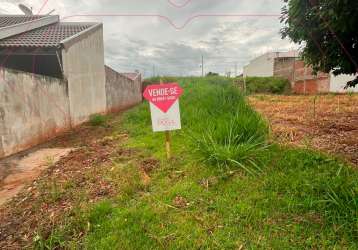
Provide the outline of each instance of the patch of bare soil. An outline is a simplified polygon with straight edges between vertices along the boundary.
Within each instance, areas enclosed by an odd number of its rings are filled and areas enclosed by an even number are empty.
[[[63,157],[69,154],[73,149],[63,148],[44,148],[30,153],[24,156],[19,156],[11,157],[0,162],[0,172],[2,172],[0,182],[0,206],[17,194],[25,185],[30,183],[40,175],[43,170],[56,163]]]
[[[189,205],[190,205],[186,199],[184,197],[180,196],[176,196],[174,200],[173,201],[173,205],[177,208],[184,208],[188,206]]]
[[[148,186],[149,185],[151,180],[150,175],[151,172],[159,166],[159,161],[155,159],[146,159],[142,161],[141,160],[139,168],[141,173],[142,183],[143,181],[144,186]]]
[[[272,127],[274,137],[281,143],[310,146],[328,153],[338,155],[346,159],[354,165],[358,166],[358,95],[321,95],[316,97],[312,96],[285,96],[263,95],[256,95],[249,97],[249,102],[261,113],[268,119]]]
[[[61,153],[55,154],[55,159],[46,170],[41,167],[36,172],[37,177],[32,183],[24,185],[16,191],[17,195],[9,202],[0,207],[0,249],[21,249],[30,247],[36,234],[40,230],[43,237],[50,235],[52,228],[63,223],[63,216],[71,213],[74,207],[84,204],[93,203],[102,199],[113,197],[116,193],[114,185],[105,177],[112,167],[112,158],[125,156],[129,157],[133,156],[134,152],[120,148],[119,144],[128,138],[126,134],[114,133],[114,128],[109,127],[97,127],[83,126],[47,144],[46,147],[52,149],[40,150],[27,160],[37,162],[35,166],[43,166],[45,162],[40,156],[45,152],[56,152],[56,148],[61,147],[76,148],[76,150],[67,150],[65,155]],[[3,180],[10,177],[9,173],[4,173]]]
[[[155,159],[146,159],[141,162],[141,169],[148,174],[159,166],[159,160]]]

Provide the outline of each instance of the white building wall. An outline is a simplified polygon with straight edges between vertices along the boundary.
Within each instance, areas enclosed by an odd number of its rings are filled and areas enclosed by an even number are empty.
[[[356,76],[352,75],[342,75],[334,76],[331,72],[330,79],[330,92],[344,93],[347,92],[354,92],[358,93],[358,86],[354,87],[356,88],[352,88],[344,89],[344,86],[345,88],[347,82],[355,79]]]
[[[91,114],[106,112],[105,74],[104,59],[103,28],[101,24],[99,27],[87,34],[81,34],[79,38],[78,38],[62,51],[63,66],[65,78],[68,80],[71,118],[72,125],[76,126],[88,120]]]
[[[244,76],[249,77],[255,77],[253,76],[260,77],[272,77],[274,74],[274,63],[275,53],[267,53],[251,61],[248,65],[244,67],[243,74]]]

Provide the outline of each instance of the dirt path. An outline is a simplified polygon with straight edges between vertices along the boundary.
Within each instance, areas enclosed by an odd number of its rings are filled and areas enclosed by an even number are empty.
[[[0,206],[0,249],[22,249],[31,246],[39,233],[44,236],[49,235],[53,227],[58,223],[76,207],[110,197],[114,196],[113,184],[104,177],[113,164],[106,164],[111,162],[112,157],[129,157],[134,153],[117,146],[128,138],[126,134],[116,131],[115,126],[119,120],[119,116],[111,119],[105,127],[93,127],[85,125],[33,150],[3,160],[0,168],[1,186],[2,190],[9,198],[15,195],[10,201]]]
[[[353,164],[358,166],[358,95],[324,95],[315,97],[313,96],[284,96],[262,95],[256,95],[248,98],[251,104],[270,121],[274,135],[280,142],[289,144],[309,146],[332,154],[339,155]]]
[[[57,163],[61,158],[66,156],[74,149],[68,148],[40,148],[24,153],[18,154],[14,156],[4,159],[0,161],[0,206],[6,202],[13,197],[22,190],[24,186],[29,184],[37,178],[41,173],[44,170],[50,166]]]

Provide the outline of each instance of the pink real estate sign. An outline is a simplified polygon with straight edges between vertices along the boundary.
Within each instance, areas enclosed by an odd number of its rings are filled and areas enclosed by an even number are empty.
[[[176,83],[167,83],[163,84],[151,85],[146,88],[143,94],[144,98],[148,100],[150,104],[153,131],[155,132],[176,130],[181,129],[180,113],[179,104],[179,97],[183,94],[183,89]]]
[[[153,104],[163,112],[166,113],[178,99],[182,94],[183,93],[183,89],[176,83],[167,83],[163,84],[160,84],[147,86],[145,90],[143,95],[146,100]]]

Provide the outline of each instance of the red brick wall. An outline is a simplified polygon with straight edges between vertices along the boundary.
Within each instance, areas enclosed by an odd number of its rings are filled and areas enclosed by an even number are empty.
[[[313,94],[318,93],[318,85],[315,80],[307,80],[306,83],[303,81],[297,81],[295,82],[293,87],[294,93],[301,94]]]
[[[294,79],[292,82],[292,86],[294,93],[301,94],[313,94],[329,92],[330,75],[319,71],[317,75],[313,74],[313,69],[310,67],[305,67],[304,62],[300,60],[297,60],[294,65]]]

